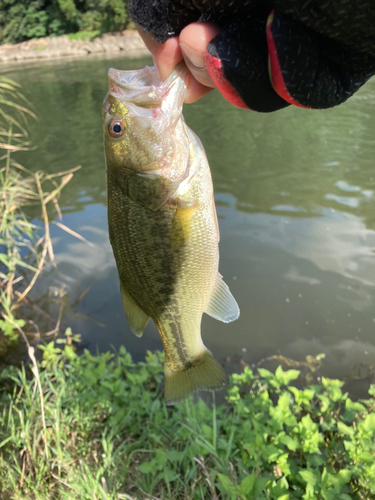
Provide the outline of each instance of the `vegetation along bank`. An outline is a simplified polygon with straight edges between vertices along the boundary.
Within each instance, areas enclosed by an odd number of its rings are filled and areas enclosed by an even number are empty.
[[[118,31],[122,31],[127,28],[130,21],[127,11],[129,0],[102,0],[98,1],[86,0],[6,0],[0,2],[0,44],[11,44],[18,43],[35,38],[48,37],[53,37],[80,32],[93,32],[102,33]]]
[[[321,383],[298,389],[290,384],[300,377],[297,370],[284,371],[280,366],[274,374],[261,368],[256,374],[247,366],[242,374],[232,375],[227,394],[228,405],[208,407],[202,400],[189,400],[175,407],[166,407],[162,400],[163,354],[148,352],[145,362],[134,363],[124,347],[115,355],[109,353],[93,356],[87,352],[78,357],[72,347],[72,336],[70,330],[59,344],[51,343],[43,347],[43,359],[34,370],[34,376],[28,378],[28,369],[7,368],[0,377],[0,490],[5,498],[41,500],[52,499],[86,500],[99,499],[162,499],[185,500],[191,499],[270,500],[368,500],[375,497],[375,386],[371,386],[369,399],[354,403],[341,389],[343,382],[322,378]]]
[[[137,32],[133,28],[127,13],[128,0],[102,0],[98,2],[92,2],[88,0],[8,0],[0,3],[0,63],[71,56],[71,57],[82,56],[98,53],[108,53],[123,52],[124,56],[128,58],[142,57],[149,53]]]

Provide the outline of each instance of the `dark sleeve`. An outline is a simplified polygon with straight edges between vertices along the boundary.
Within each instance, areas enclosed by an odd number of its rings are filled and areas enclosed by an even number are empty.
[[[163,42],[169,37],[178,35],[185,26],[194,21],[208,20],[217,24],[223,30],[207,47],[206,64],[211,77],[221,93],[235,105],[260,111],[272,111],[291,104],[308,108],[328,108],[344,102],[375,73],[375,0],[275,0],[268,2],[261,0],[132,0],[130,11],[133,18],[144,30],[153,33],[158,42]]]

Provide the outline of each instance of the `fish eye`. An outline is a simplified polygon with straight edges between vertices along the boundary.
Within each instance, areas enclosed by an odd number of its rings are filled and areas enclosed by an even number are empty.
[[[114,120],[109,123],[108,130],[110,135],[115,138],[118,138],[122,136],[124,132],[125,128],[123,122],[120,120]]]

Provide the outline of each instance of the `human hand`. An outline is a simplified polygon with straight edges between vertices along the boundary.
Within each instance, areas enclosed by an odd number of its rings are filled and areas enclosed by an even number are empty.
[[[167,41],[160,51],[155,44],[152,50],[161,75],[165,77],[171,70],[171,65],[184,59],[189,67],[192,77],[189,88],[188,102],[192,102],[205,94],[214,86],[231,102],[238,106],[264,112],[276,110],[291,104],[308,108],[328,108],[344,102],[375,73],[375,11],[368,0],[358,0],[351,2],[344,0],[310,0],[306,2],[291,0],[272,0],[268,3],[251,0],[164,0],[132,0],[131,13],[147,32],[151,32],[159,42]],[[192,43],[198,62],[202,62],[203,46],[211,39],[204,54],[205,66],[189,65],[189,53],[185,49]],[[207,30],[208,23],[194,23],[198,20],[210,21],[217,32]]]
[[[211,91],[215,86],[207,70],[205,63],[205,58],[206,48],[209,42],[220,32],[220,28],[213,24],[214,23],[192,23],[185,27],[178,36],[167,39],[164,43],[159,43],[151,33],[146,33],[138,24],[136,27],[147,47],[150,51],[153,57],[155,66],[159,76],[163,81],[170,75],[178,63],[184,61],[189,70],[189,74],[186,80],[187,90],[185,100],[186,104],[195,102]]]

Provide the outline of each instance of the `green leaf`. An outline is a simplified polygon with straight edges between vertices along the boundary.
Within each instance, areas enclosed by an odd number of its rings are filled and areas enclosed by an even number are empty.
[[[161,469],[168,460],[168,456],[167,453],[159,449],[160,450],[157,450],[155,458],[155,462],[158,466]]]
[[[345,408],[350,411],[366,411],[366,409],[362,404],[358,402],[354,402],[349,398],[347,398],[345,404]]]
[[[336,477],[339,478],[340,486],[349,483],[350,480],[353,472],[347,469],[342,469],[337,473]]]
[[[308,455],[307,458],[307,463],[308,467],[318,467],[322,466],[325,462],[325,461],[321,456],[317,455]]]
[[[212,439],[213,433],[212,427],[211,427],[206,424],[202,424],[201,428],[202,430],[203,435],[210,440]]]
[[[304,495],[302,496],[303,500],[318,500],[317,495],[316,497],[313,485],[308,483],[306,486],[306,491]]]
[[[180,476],[176,472],[172,470],[167,468],[168,469],[163,469],[162,472],[159,473],[157,477],[159,480],[163,480],[168,483],[175,481]]]
[[[253,493],[254,497],[255,497],[261,493],[268,482],[268,480],[267,478],[257,477],[254,486]]]
[[[185,455],[185,452],[183,451],[172,450],[168,452],[168,459],[173,463],[181,461]]]
[[[314,397],[315,393],[312,389],[299,390],[295,387],[291,386],[292,387],[288,387],[288,390],[293,393],[295,400],[296,404],[302,404],[309,405]]]
[[[231,494],[235,488],[235,485],[231,482],[229,478],[219,473],[218,476],[219,479],[221,484],[224,488],[227,493]]]
[[[77,357],[77,355],[74,351],[74,349],[72,346],[66,345],[65,345],[64,349],[64,353],[67,359],[71,361]]]
[[[241,482],[239,487],[241,492],[245,495],[249,495],[253,490],[256,481],[256,477],[253,475],[249,475],[244,478]]]
[[[341,389],[341,388],[344,384],[344,382],[334,379],[330,379],[323,377],[322,378],[322,384],[329,394],[331,398],[334,402],[341,400],[343,396]]]
[[[327,471],[323,472],[322,476],[322,480],[324,487],[328,489],[327,493],[330,492],[332,487],[338,494],[342,487],[350,481],[353,472],[347,469],[342,469],[337,473],[333,474],[327,472]]]
[[[337,496],[336,492],[335,491],[331,489],[332,490],[327,490],[323,488],[321,491],[321,495],[323,499],[324,500],[336,500]]]
[[[337,424],[338,429],[341,433],[345,435],[352,436],[354,435],[354,431],[353,427],[347,425],[340,421],[338,421]]]
[[[155,473],[156,471],[155,464],[154,460],[151,461],[142,463],[138,468],[138,470],[144,474]]]
[[[296,451],[299,446],[299,444],[298,440],[289,436],[285,435],[280,438],[280,442],[284,444],[288,447],[288,449],[292,451]]]
[[[258,368],[258,371],[261,377],[267,380],[270,380],[274,379],[274,375],[269,370],[262,368]]]
[[[26,323],[25,321],[21,319],[17,320],[12,317],[12,322],[7,320],[6,316],[4,320],[0,320],[0,328],[4,333],[12,342],[18,339],[18,334],[13,323],[17,324],[21,329]]]
[[[362,426],[364,430],[371,432],[371,431],[375,431],[375,413],[374,413],[367,415],[367,416],[364,421],[363,421],[361,426]]]
[[[299,475],[301,476],[305,483],[310,484],[313,486],[315,486],[319,481],[317,477],[312,471],[308,470],[301,470],[303,471],[299,471]]]
[[[310,432],[312,432],[316,431],[317,427],[317,426],[312,420],[310,415],[309,414],[302,417],[300,424],[300,427]]]
[[[369,451],[363,451],[358,455],[358,459],[360,463],[370,463],[375,461],[375,454],[374,454]]]
[[[326,395],[318,394],[319,401],[320,399],[322,403],[320,408],[322,413],[324,414],[328,409],[331,403],[330,399]]]
[[[290,382],[297,379],[300,373],[300,371],[296,370],[291,370],[285,371],[284,372],[281,365],[279,365],[275,373],[275,377],[278,382],[283,385],[289,385]]]
[[[277,464],[281,471],[284,475],[289,476],[291,473],[290,465],[291,459],[290,461],[289,453],[284,453],[286,454],[280,455],[277,459]]]

